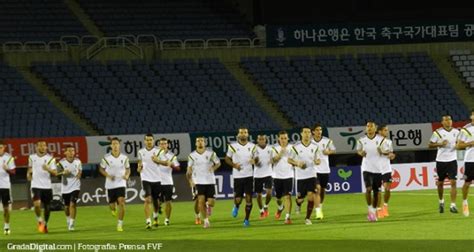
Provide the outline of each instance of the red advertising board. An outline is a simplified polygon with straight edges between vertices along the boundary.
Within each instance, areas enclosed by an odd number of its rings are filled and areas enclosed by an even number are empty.
[[[48,153],[49,153],[59,159],[60,158],[64,157],[64,153],[66,145],[73,145],[76,150],[76,156],[84,163],[88,163],[88,155],[86,137],[59,137],[57,138],[26,138],[4,139],[7,145],[7,150],[15,159],[15,163],[17,167],[26,167],[28,164],[28,155],[35,153],[35,145],[38,140],[42,140],[46,141],[48,148]]]

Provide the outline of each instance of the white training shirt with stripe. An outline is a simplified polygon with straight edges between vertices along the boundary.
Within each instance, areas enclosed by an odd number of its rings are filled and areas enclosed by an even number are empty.
[[[469,124],[465,126],[460,130],[459,137],[458,139],[466,143],[473,141],[474,141],[474,125],[470,124]],[[474,162],[474,147],[467,147],[465,151],[464,158],[464,162]]]
[[[367,136],[362,137],[358,140],[357,145],[357,151],[361,150],[365,151],[366,155],[362,160],[361,168],[363,172],[364,171],[374,173],[382,173],[382,170],[380,166],[381,155],[378,149],[384,139],[381,135],[376,134],[372,139]]]
[[[67,194],[80,189],[81,184],[80,180],[77,176],[82,169],[82,165],[81,161],[77,158],[76,158],[71,162],[70,162],[65,158],[64,158],[59,161],[57,166],[64,171],[64,170],[68,170],[70,173],[67,175],[62,175],[61,192],[63,194]]]
[[[391,162],[388,156],[389,155],[386,155],[382,154],[380,158],[380,165],[381,173],[384,174],[388,173],[392,173]],[[392,153],[393,151],[393,144],[391,140],[386,138],[385,138],[380,146],[380,151],[383,153]]]
[[[324,154],[323,153],[324,150],[329,150],[333,151],[337,150],[332,140],[328,138],[323,136],[319,141],[317,141],[313,138],[312,142],[316,144],[318,146],[319,152],[319,157],[321,161],[322,162],[318,165],[314,165],[317,173],[328,174],[330,173],[329,158],[329,156]]]
[[[304,169],[297,166],[295,166],[295,176],[297,180],[306,179],[316,177],[316,170],[314,161],[319,158],[318,149],[318,145],[311,141],[310,140],[308,145],[305,145],[300,141],[293,145],[292,149],[292,159],[298,162],[303,162],[307,165]]]
[[[267,144],[264,148],[262,148],[258,145],[257,144],[254,153],[254,157],[258,157],[258,161],[259,161],[258,165],[254,165],[254,178],[262,178],[272,176],[273,171],[272,170],[272,165],[271,161],[272,155],[272,148],[271,146]]]
[[[436,161],[439,162],[449,162],[457,160],[456,143],[458,137],[459,131],[458,129],[452,128],[448,131],[443,128],[439,128],[434,131],[430,139],[430,142],[435,143],[441,143],[445,140],[448,140],[448,144],[446,146],[437,148],[437,152]]]
[[[169,166],[159,165],[158,166],[160,171],[161,185],[174,185],[172,175],[173,168]],[[175,154],[172,152],[168,150],[163,150],[159,149],[158,154],[158,159],[161,161],[171,161],[172,165],[172,166],[177,167],[181,166],[180,165]]]
[[[126,187],[126,181],[123,177],[125,174],[127,169],[130,169],[129,159],[125,154],[120,153],[118,157],[113,156],[110,152],[103,157],[100,165],[109,175],[114,176],[114,180],[106,177],[105,186],[106,189],[111,189],[123,187]]]
[[[16,168],[15,164],[14,159],[10,154],[5,152],[1,157],[0,155],[0,166],[1,164],[0,171],[0,189],[11,189],[10,174],[2,168],[4,167],[2,166],[6,165],[10,171],[15,169]]]
[[[159,167],[159,165],[152,160],[153,156],[157,156],[159,150],[157,147],[153,147],[153,148],[149,150],[145,148],[140,149],[138,152],[138,158],[142,163],[142,170],[140,174],[141,179],[142,181],[153,182],[160,182],[161,180],[161,175]]]
[[[52,189],[51,180],[51,174],[43,169],[43,165],[46,164],[51,170],[56,170],[56,161],[54,157],[49,154],[45,154],[40,157],[37,153],[29,155],[29,162],[28,167],[32,167],[32,175],[31,188],[46,189]]]
[[[200,153],[195,150],[188,157],[188,167],[191,167],[193,172],[193,182],[197,185],[214,185],[216,182],[214,172],[212,169],[213,165],[220,164],[220,160],[217,156],[215,152],[209,149],[205,149],[203,153]]]
[[[272,155],[271,157],[272,159],[277,156],[280,152],[284,152],[280,160],[272,165],[273,169],[273,178],[276,179],[284,179],[293,178],[294,176],[294,167],[288,162],[288,158],[292,157],[291,156],[291,150],[293,146],[292,144],[288,144],[283,150],[282,145],[276,144],[272,147]]]
[[[248,142],[244,145],[237,142],[229,143],[226,156],[232,159],[232,162],[240,164],[240,170],[233,168],[232,173],[234,179],[239,178],[253,177],[253,166],[250,162],[253,156],[254,149],[256,145],[254,143]]]

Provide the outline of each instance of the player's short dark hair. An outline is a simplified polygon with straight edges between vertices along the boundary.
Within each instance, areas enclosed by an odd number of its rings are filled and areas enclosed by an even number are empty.
[[[36,144],[38,144],[42,142],[46,143],[46,140],[42,139],[40,139],[36,141]]]
[[[366,122],[366,124],[372,123],[376,125],[376,124],[375,120],[371,119],[367,119]]]
[[[248,130],[248,127],[244,125],[243,125],[239,126],[237,133],[238,132],[241,130]]]
[[[301,132],[303,132],[303,129],[310,129],[308,130],[312,131],[311,127],[307,125],[305,125],[301,127]]]
[[[76,148],[71,144],[69,144],[65,146],[65,148],[66,150],[70,148]]]
[[[150,137],[154,138],[153,134],[149,133],[147,133],[146,135],[145,133],[144,140],[146,137]]]
[[[441,119],[442,121],[444,117],[448,117],[449,116],[452,120],[453,116],[451,114],[447,113],[443,113],[441,117]]]
[[[117,137],[113,137],[110,139],[110,143],[114,142],[112,141],[118,141],[116,142],[121,143],[121,139],[120,139]]]
[[[202,135],[199,135],[195,137],[195,139],[199,139],[200,138],[204,139],[206,138]]]
[[[168,142],[168,139],[163,137],[159,139],[160,143],[162,141],[164,141]]]
[[[268,137],[264,134],[259,134],[258,133],[257,138],[260,137],[266,137],[264,138]]]
[[[377,126],[377,131],[380,131],[387,127],[387,124],[382,124]]]
[[[320,123],[315,123],[313,126],[313,130],[314,130],[319,127],[322,128],[323,128],[322,124]]]
[[[284,134],[288,135],[288,132],[284,130],[278,132],[278,137],[282,135],[286,135]]]
[[[4,140],[0,140],[0,145],[6,145],[6,142]]]

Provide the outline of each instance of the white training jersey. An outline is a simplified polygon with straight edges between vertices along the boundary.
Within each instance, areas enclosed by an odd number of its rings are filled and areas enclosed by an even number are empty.
[[[10,174],[2,168],[6,165],[9,171],[13,170],[17,167],[15,165],[14,158],[8,153],[4,153],[0,158],[0,166],[1,164],[0,171],[0,189],[11,189]]]
[[[220,164],[220,160],[217,156],[215,152],[209,149],[205,149],[203,153],[200,153],[195,150],[188,157],[188,167],[191,167],[193,172],[193,182],[197,185],[213,185],[216,183],[215,178],[214,171],[212,167],[217,164]]]
[[[160,171],[161,185],[173,185],[172,171],[173,171],[172,167],[168,166],[160,165],[158,165]],[[158,154],[157,154],[160,161],[171,161],[172,165],[172,166],[177,167],[181,166],[180,165],[175,154],[172,152],[168,150],[164,151],[164,150],[159,149]]]
[[[384,174],[388,173],[392,173],[391,162],[388,156],[389,155],[384,155],[382,154],[380,158],[380,165],[381,173]],[[384,138],[379,146],[380,151],[383,153],[392,153],[393,151],[393,144],[391,140],[386,138]]]
[[[430,139],[430,142],[435,143],[442,143],[445,139],[449,143],[443,147],[438,147],[436,159],[437,162],[448,162],[453,161],[457,159],[456,147],[456,143],[459,132],[458,129],[453,128],[449,131],[443,128],[439,128],[434,131]]]
[[[126,181],[123,177],[125,174],[127,169],[130,169],[129,159],[125,154],[120,153],[118,157],[113,156],[110,152],[104,156],[100,164],[100,165],[108,174],[114,177],[114,179],[106,178],[105,185],[105,189],[111,189],[123,187],[126,187]]]
[[[70,162],[65,158],[64,158],[59,161],[57,165],[59,169],[64,171],[67,170],[70,172],[68,175],[63,175],[62,178],[61,193],[63,194],[67,194],[80,189],[81,184],[80,180],[81,179],[76,176],[82,171],[82,165],[81,161],[77,158],[76,158],[71,162]]]
[[[315,165],[314,161],[319,158],[319,154],[318,145],[310,141],[308,145],[306,145],[299,141],[293,145],[292,150],[292,159],[298,162],[304,162],[306,166],[304,169],[297,166],[295,166],[295,176],[297,180],[306,179],[316,177],[316,172]]]
[[[153,156],[157,156],[159,149],[155,147],[153,147],[153,148],[149,150],[145,148],[140,149],[138,152],[138,158],[142,163],[142,169],[140,175],[142,181],[153,182],[159,182],[161,181],[159,165],[152,160]]]
[[[357,151],[363,150],[367,155],[362,159],[362,163],[361,167],[362,171],[374,173],[381,173],[382,171],[380,165],[381,155],[378,149],[384,138],[380,135],[376,134],[372,139],[367,136],[362,137],[358,140],[357,145]]]
[[[232,168],[232,175],[234,179],[239,178],[253,177],[253,166],[250,162],[253,157],[253,152],[255,147],[255,143],[248,142],[244,145],[237,142],[229,143],[226,156],[232,159],[232,163],[237,163],[241,165],[239,170]]]
[[[56,161],[54,157],[49,154],[45,154],[40,157],[37,153],[29,155],[29,162],[28,167],[32,167],[32,175],[31,188],[48,189],[52,189],[51,180],[51,174],[43,169],[43,165],[47,165],[51,169],[56,170]]]
[[[326,150],[334,151],[337,149],[336,148],[332,140],[328,138],[323,136],[318,142],[314,139],[311,141],[314,143],[318,146],[319,156],[321,162],[319,165],[315,165],[315,168],[317,173],[328,174],[330,173],[329,159],[328,155],[323,154],[323,151]]]
[[[273,178],[276,179],[284,179],[293,178],[294,176],[294,167],[288,162],[288,158],[290,158],[291,152],[293,145],[289,144],[284,148],[278,144],[275,144],[272,148],[272,155],[271,157],[272,159],[278,155],[283,151],[284,152],[282,157],[281,158],[277,163],[273,163],[272,168],[273,166]]]
[[[458,139],[466,143],[473,141],[474,141],[474,127],[472,124],[468,124],[460,130],[459,136]],[[474,162],[474,147],[467,147],[465,152],[464,161],[465,162]]]
[[[271,146],[267,144],[264,148],[259,147],[261,146],[256,145],[254,153],[254,157],[258,157],[258,161],[259,161],[258,165],[254,165],[254,178],[262,178],[272,176],[273,171],[272,170],[272,165],[271,161],[272,155],[272,150]]]

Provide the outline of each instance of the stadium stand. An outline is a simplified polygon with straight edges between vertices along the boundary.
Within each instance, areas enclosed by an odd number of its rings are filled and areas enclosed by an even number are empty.
[[[138,4],[136,2],[124,0],[111,1],[79,0],[81,6],[89,15],[100,29],[108,36],[148,34],[152,34],[156,36],[160,39],[184,39],[235,38],[245,38],[252,37],[250,30],[239,13],[220,1],[211,1],[207,0],[195,1],[187,0],[147,1],[143,1]]]
[[[29,84],[26,81],[17,70],[0,62],[0,92],[2,95],[2,104],[0,107],[0,117],[2,121],[8,123],[2,123],[0,129],[0,138],[29,137],[75,136],[84,135],[86,134],[72,122],[45,97],[39,93]]]
[[[460,118],[468,113],[466,108],[429,56],[425,53],[410,53],[405,56],[401,54],[384,54],[380,56],[373,54],[359,54],[356,58],[351,55],[333,56],[319,56],[315,58],[305,57],[268,57],[263,60],[253,57],[241,59],[241,65],[245,70],[290,119],[296,125],[310,125],[316,121],[324,122],[327,126],[362,125],[368,117],[377,121],[390,124],[403,123],[416,123],[438,121],[440,112],[448,111],[456,118]],[[365,111],[371,111],[370,115]]]
[[[451,50],[450,53],[451,59],[458,72],[459,72],[461,76],[468,84],[470,88],[474,89],[474,54],[472,54],[470,50]]]
[[[49,63],[37,63],[31,68],[42,77],[55,90],[81,114],[96,126],[103,134],[127,134],[153,132],[186,132],[231,131],[244,124],[253,129],[276,129],[280,128],[260,108],[256,101],[245,93],[243,89],[223,65],[216,59],[205,59],[198,62],[191,60],[184,59],[172,62],[166,61],[155,61],[149,64],[142,61],[129,63],[124,61],[108,61],[106,65],[92,61],[84,61],[79,64],[68,62],[53,65]]]
[[[63,1],[59,0],[2,0],[0,3],[0,43],[11,41],[41,41],[46,42],[59,40],[62,35],[73,35],[80,36],[88,34],[86,30],[79,21],[72,14]]]

